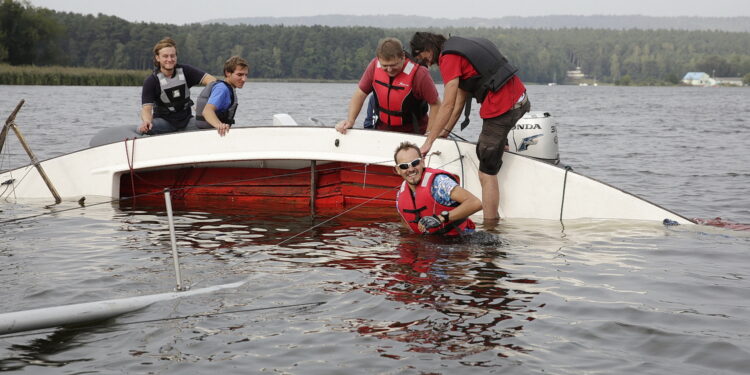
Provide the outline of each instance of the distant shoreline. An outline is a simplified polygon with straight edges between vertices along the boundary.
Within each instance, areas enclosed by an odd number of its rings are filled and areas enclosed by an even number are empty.
[[[0,64],[0,85],[70,86],[142,86],[145,77],[151,74],[151,70],[120,70],[55,66],[12,66],[5,64]],[[279,78],[275,79],[263,78],[250,78],[247,82],[294,83],[349,83],[356,84],[358,80],[340,80],[297,78]],[[669,82],[655,81],[650,84],[640,84],[634,83],[624,84],[620,86],[681,86],[681,83],[675,84]],[[578,86],[577,82],[555,84],[563,86]],[[598,82],[599,86],[619,86],[612,83]],[[529,85],[546,85],[548,83],[524,82]],[[586,81],[586,85],[593,86],[593,82]],[[435,84],[442,85],[441,81]]]
[[[0,64],[0,85],[38,85],[61,86],[142,86],[144,79],[153,71],[149,70],[120,70],[74,67],[56,66],[13,66],[5,64]],[[356,83],[356,80],[339,80],[298,78],[260,79],[249,78],[248,82],[277,82],[300,83]],[[219,75],[213,74],[219,79]]]
[[[68,86],[141,86],[145,77],[150,73],[146,70],[115,70],[88,68],[55,66],[13,66],[5,64],[0,64],[0,85],[45,85]]]

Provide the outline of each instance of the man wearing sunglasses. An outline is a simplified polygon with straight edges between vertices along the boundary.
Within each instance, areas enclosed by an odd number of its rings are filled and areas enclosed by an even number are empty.
[[[407,227],[417,233],[454,236],[474,232],[475,225],[468,217],[482,209],[482,204],[479,199],[467,190],[458,185],[458,178],[446,171],[425,167],[419,148],[416,144],[409,142],[402,142],[395,151],[394,158],[396,164],[395,172],[404,179],[396,199],[397,209]]]
[[[385,38],[379,42],[376,52],[376,56],[367,67],[360,80],[358,86],[349,103],[347,119],[339,122],[336,126],[336,130],[343,134],[354,125],[357,117],[369,93],[373,92],[376,99],[376,107],[377,120],[373,128],[380,130],[424,134],[428,126],[428,119],[438,112],[440,105],[439,96],[433,80],[426,67],[417,64],[410,60],[403,49],[402,43],[397,38]]]

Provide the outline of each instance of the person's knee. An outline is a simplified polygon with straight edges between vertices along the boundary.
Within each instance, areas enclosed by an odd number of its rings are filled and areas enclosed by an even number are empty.
[[[184,126],[179,128],[166,119],[160,118],[154,118],[152,121],[152,129],[146,134],[152,135],[163,134],[175,132],[179,131],[184,130]],[[187,124],[187,121],[184,122]]]
[[[151,123],[153,127],[145,134],[153,135],[166,133],[173,132],[174,128],[167,120],[160,118],[154,118]]]
[[[480,162],[479,169],[482,173],[493,176],[497,175],[502,165],[503,144],[490,145],[482,143],[477,144],[477,155]]]

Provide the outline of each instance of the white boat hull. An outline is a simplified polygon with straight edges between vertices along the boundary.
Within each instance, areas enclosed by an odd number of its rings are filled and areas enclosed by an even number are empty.
[[[393,166],[393,152],[400,142],[408,140],[421,145],[425,137],[400,133],[353,129],[342,135],[331,128],[294,126],[286,127],[259,127],[233,128],[227,136],[221,137],[214,131],[196,131],[148,137],[114,143],[82,150],[40,162],[62,199],[74,201],[86,196],[120,197],[120,176],[134,169],[167,168],[181,166],[259,166],[279,168],[298,168],[315,161],[338,161]],[[571,171],[526,157],[508,152],[503,157],[504,164],[498,176],[501,192],[500,213],[503,218],[558,219],[624,219],[658,221],[669,219],[683,224],[693,223],[688,219],[620,190]],[[479,197],[481,192],[477,171],[479,163],[472,143],[438,139],[431,150],[436,153],[427,158],[429,167],[444,169],[460,176],[464,187]],[[51,194],[37,171],[31,165],[0,174],[0,182],[14,180],[3,196],[20,199],[51,198]]]

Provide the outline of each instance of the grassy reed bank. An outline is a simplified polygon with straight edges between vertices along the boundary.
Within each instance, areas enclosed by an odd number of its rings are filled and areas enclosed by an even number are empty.
[[[84,86],[141,86],[145,78],[150,72],[146,70],[111,70],[88,68],[49,66],[42,67],[34,66],[12,66],[5,64],[0,64],[0,85],[61,85]]]

